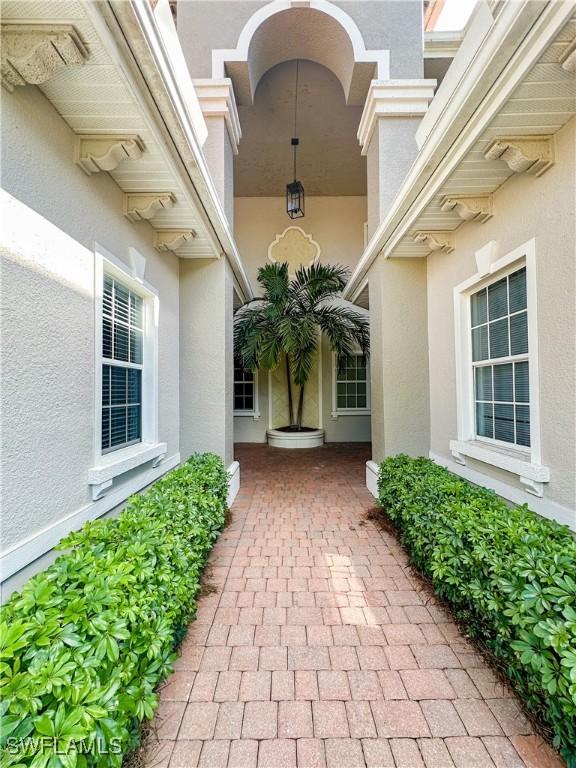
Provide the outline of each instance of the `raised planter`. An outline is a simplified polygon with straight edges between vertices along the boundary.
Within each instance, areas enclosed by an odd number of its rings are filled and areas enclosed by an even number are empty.
[[[313,448],[322,446],[324,442],[324,430],[322,429],[295,431],[286,431],[279,429],[267,430],[268,444],[273,447],[280,448],[296,449]]]

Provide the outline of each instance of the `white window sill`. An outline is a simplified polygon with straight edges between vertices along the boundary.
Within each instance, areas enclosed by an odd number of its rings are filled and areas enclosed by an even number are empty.
[[[260,419],[261,414],[259,412],[243,411],[233,411],[233,417],[248,417],[252,418],[256,420]]]
[[[548,467],[533,463],[530,459],[529,453],[512,448],[507,448],[495,445],[490,445],[478,440],[464,441],[452,440],[449,445],[452,454],[458,463],[465,465],[467,457],[486,463],[518,476],[521,482],[528,486],[527,490],[539,496],[543,496],[543,484],[550,481],[550,471]]]
[[[98,464],[88,471],[88,483],[92,488],[93,500],[100,499],[105,491],[111,487],[114,478],[152,460],[154,467],[158,466],[166,454],[167,448],[167,443],[138,443],[138,444],[111,452],[100,457]]]
[[[371,409],[342,409],[338,410],[332,411],[332,419],[337,420],[341,416],[371,416]]]

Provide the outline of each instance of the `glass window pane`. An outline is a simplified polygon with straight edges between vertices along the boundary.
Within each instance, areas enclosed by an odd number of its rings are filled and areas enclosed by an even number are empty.
[[[471,296],[471,309],[472,327],[487,322],[487,292],[485,288],[483,290]]]
[[[102,332],[102,357],[110,359],[113,357],[112,342],[112,321],[104,317],[103,319]]]
[[[234,409],[237,410],[242,410],[243,406],[243,397],[239,396],[235,396],[234,399]]]
[[[512,355],[521,354],[526,354],[528,351],[528,338],[527,315],[526,311],[518,315],[513,315],[510,319],[510,330],[511,352]]]
[[[116,324],[114,326],[114,352],[113,359],[127,362],[129,358],[129,339],[128,328],[122,325]]]
[[[513,402],[513,366],[511,362],[506,364],[494,366],[494,401],[500,401]]]
[[[509,356],[508,317],[489,324],[490,352],[490,357],[494,358]]]
[[[526,269],[524,268],[509,276],[509,295],[510,311],[511,313],[526,309],[527,305],[526,273]]]
[[[251,395],[247,395],[244,399],[244,409],[252,411],[254,407],[253,400],[253,396]]]
[[[141,403],[141,371],[136,369],[128,369],[128,393],[127,402],[132,404]]]
[[[530,410],[528,405],[516,405],[516,443],[523,446],[530,446]]]
[[[105,406],[110,405],[110,366],[104,365],[102,368],[102,405]]]
[[[476,400],[492,400],[492,366],[484,366],[475,369],[476,379]]]
[[[357,384],[357,392],[359,395],[362,394],[366,394],[367,390],[367,385],[368,384],[361,382]]]
[[[114,407],[110,409],[111,417],[110,446],[112,447],[126,442],[126,407]]]
[[[514,405],[500,404],[496,403],[494,406],[494,417],[495,439],[507,442],[514,443]]]
[[[141,438],[141,406],[131,406],[127,408],[127,442],[137,440]]]
[[[143,306],[143,301],[141,297],[131,292],[130,295],[130,324],[140,329],[143,327],[143,314],[142,310]]]
[[[358,395],[357,400],[357,407],[360,408],[366,408],[367,406],[367,399],[365,395]]]
[[[492,284],[488,288],[488,297],[489,319],[492,320],[502,317],[508,314],[507,283],[507,278],[504,278]]]
[[[114,284],[114,314],[115,320],[119,320],[125,323],[129,323],[129,300],[130,292],[128,288],[115,281]]]
[[[346,408],[346,396],[342,394],[337,396],[337,408]]]
[[[113,279],[106,275],[104,276],[103,297],[103,313],[108,316],[112,316],[113,290]]]
[[[488,326],[482,326],[472,330],[472,337],[473,359],[474,361],[478,361],[488,359]]]
[[[143,335],[142,331],[130,329],[130,362],[137,364],[142,364],[143,360]]]
[[[528,362],[522,362],[518,363],[515,363],[515,398],[517,402],[528,403],[529,401],[529,366]]]
[[[492,438],[494,437],[493,428],[493,405],[490,403],[476,403],[476,427],[477,435]]]
[[[127,397],[127,370],[128,369],[116,366],[111,366],[111,405],[125,404]]]
[[[103,451],[110,447],[110,411],[107,407],[102,410],[101,445]]]
[[[337,384],[337,394],[340,395],[345,395],[346,391],[346,384],[339,382]]]

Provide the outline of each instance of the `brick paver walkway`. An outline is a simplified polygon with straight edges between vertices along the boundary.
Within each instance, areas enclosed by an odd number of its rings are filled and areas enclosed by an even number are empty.
[[[364,487],[364,462],[369,456],[368,445],[329,445],[314,450],[285,451],[258,445],[237,445],[243,487],[232,509],[232,522],[213,549],[209,580],[218,590],[204,597],[187,636],[174,674],[164,687],[147,758],[148,767],[265,768],[316,767],[479,768],[483,766],[545,768],[561,766],[553,752],[534,735],[513,694],[503,687],[444,611],[410,573],[405,554],[394,538],[364,518],[375,502]]]

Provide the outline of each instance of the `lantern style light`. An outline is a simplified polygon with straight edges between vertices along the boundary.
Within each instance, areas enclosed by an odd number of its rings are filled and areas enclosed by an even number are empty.
[[[299,145],[299,139],[296,135],[297,131],[298,82],[299,68],[299,61],[296,61],[296,77],[295,90],[294,113],[294,135],[291,140],[291,145],[293,149],[293,181],[286,185],[286,207],[287,213],[291,219],[304,217],[305,213],[305,194],[303,185],[297,178],[297,149]]]
[[[286,200],[287,212],[291,219],[304,217],[305,213],[305,194],[303,185],[296,177],[296,156],[294,162],[294,181],[286,185]],[[296,148],[299,143],[299,138],[292,138],[292,144],[294,147],[294,156],[296,153]]]

